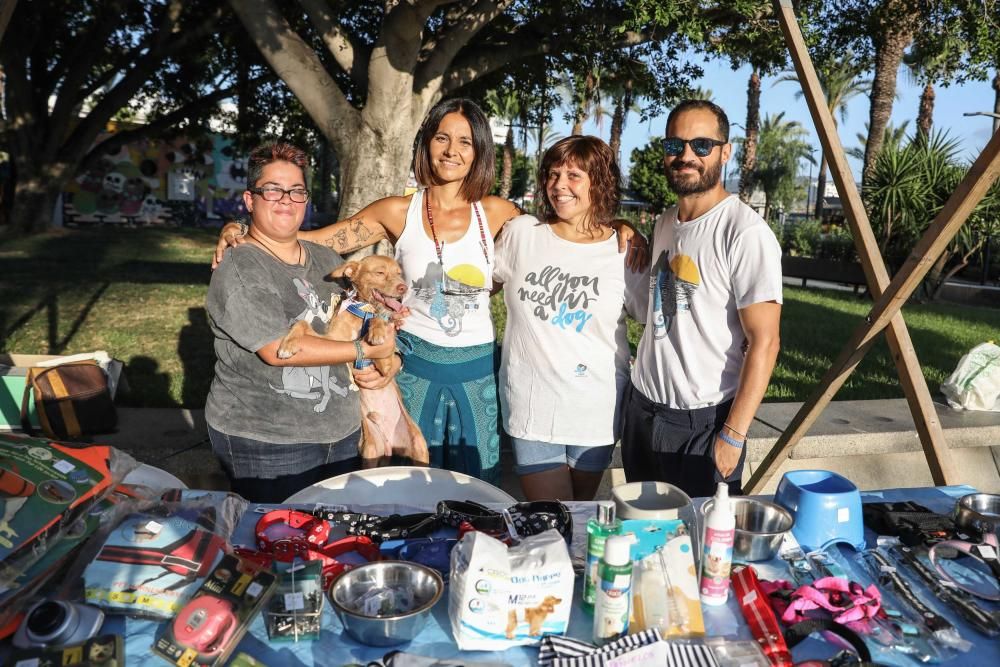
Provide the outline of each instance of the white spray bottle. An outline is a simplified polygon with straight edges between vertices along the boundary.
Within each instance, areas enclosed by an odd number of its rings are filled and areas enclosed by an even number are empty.
[[[735,531],[735,517],[728,494],[728,484],[719,483],[709,512],[706,517],[703,553],[701,562],[700,593],[701,603],[712,606],[723,605],[727,600],[729,590]]]

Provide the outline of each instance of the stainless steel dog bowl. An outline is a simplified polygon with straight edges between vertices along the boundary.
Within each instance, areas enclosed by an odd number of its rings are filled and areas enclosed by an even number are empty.
[[[734,543],[734,560],[752,562],[768,560],[776,556],[784,535],[791,529],[794,523],[793,517],[787,510],[776,504],[749,497],[730,497],[730,503],[734,511],[736,524]],[[705,517],[711,509],[714,500],[708,499],[701,508],[703,526]]]
[[[954,519],[957,525],[964,528],[974,529],[982,533],[991,532],[1000,536],[1000,495],[984,493],[967,494],[957,501],[954,513]]]
[[[434,570],[419,564],[401,561],[380,561],[359,566],[343,573],[331,584],[328,593],[333,609],[343,625],[346,632],[357,641],[370,646],[391,646],[411,641],[421,632],[434,606],[442,595],[444,584],[441,575]],[[395,615],[369,616],[348,607],[349,601],[356,599],[375,587],[403,587],[413,591],[415,607],[409,612]]]

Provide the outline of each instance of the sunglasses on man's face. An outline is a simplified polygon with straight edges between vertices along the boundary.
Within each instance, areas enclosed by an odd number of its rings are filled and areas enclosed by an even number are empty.
[[[679,156],[684,152],[685,144],[689,144],[697,157],[706,157],[711,153],[715,146],[722,146],[728,142],[714,139],[701,137],[692,139],[683,139],[676,137],[668,137],[662,140],[663,149],[667,156],[675,157]]]

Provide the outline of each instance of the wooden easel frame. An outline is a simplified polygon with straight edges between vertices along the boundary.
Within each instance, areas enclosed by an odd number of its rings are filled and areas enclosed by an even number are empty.
[[[925,232],[897,274],[890,280],[824,96],[794,13],[791,0],[775,0],[776,12],[812,117],[831,168],[831,174],[841,199],[874,304],[864,322],[857,327],[849,341],[751,477],[745,489],[747,493],[759,493],[828,404],[884,330],[916,427],[934,483],[939,485],[960,483],[959,473],[953,463],[925,380],[900,310],[1000,174],[1000,132],[995,133],[964,178]]]

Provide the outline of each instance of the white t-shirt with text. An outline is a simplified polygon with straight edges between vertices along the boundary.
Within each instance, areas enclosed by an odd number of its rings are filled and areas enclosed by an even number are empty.
[[[507,222],[496,246],[495,279],[503,283],[507,313],[499,378],[500,398],[504,427],[512,437],[574,446],[600,446],[615,443],[618,433],[617,417],[621,394],[627,380],[628,350],[624,309],[626,266],[615,235],[597,243],[576,243],[557,236],[549,224],[542,223],[532,216],[523,215]]]

